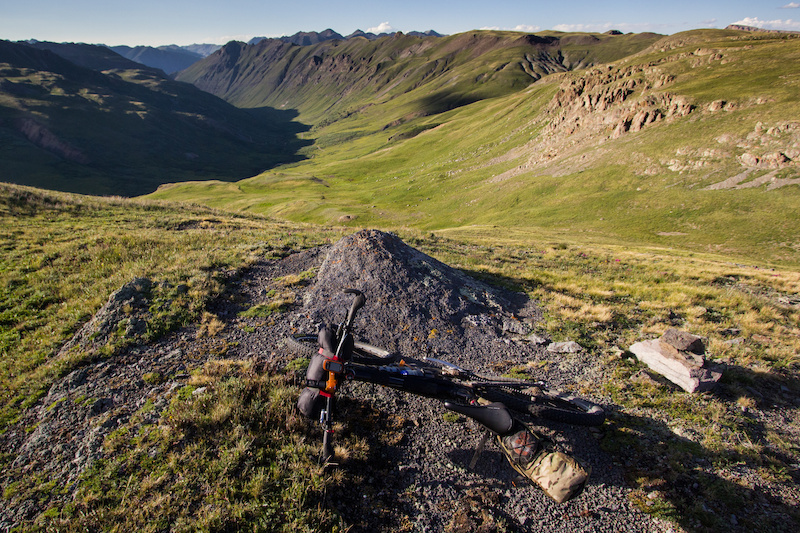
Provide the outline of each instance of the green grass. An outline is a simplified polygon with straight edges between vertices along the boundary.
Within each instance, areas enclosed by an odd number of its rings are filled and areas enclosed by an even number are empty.
[[[790,405],[798,390],[800,311],[789,303],[800,296],[800,275],[793,269],[763,268],[735,257],[599,239],[595,236],[553,229],[534,235],[524,229],[477,226],[437,231],[400,230],[405,242],[484,280],[526,292],[544,307],[543,327],[554,340],[574,340],[585,346],[601,368],[602,378],[573,384],[576,393],[602,399],[614,407],[600,437],[603,448],[622,464],[634,490],[632,498],[642,509],[695,530],[713,529],[758,495],[747,481],[718,474],[743,465],[764,480],[774,505],[791,525],[800,522],[785,496],[795,494],[791,478],[800,444],[790,427],[769,418],[755,420],[746,412]],[[316,226],[301,226],[203,208],[129,200],[88,198],[3,186],[2,228],[3,339],[2,363],[4,427],[39,398],[53,382],[85,359],[58,360],[58,349],[116,288],[134,277],[147,275],[167,292],[151,296],[176,302],[153,320],[152,336],[189,321],[213,335],[219,321],[205,310],[205,303],[224,290],[224,281],[214,273],[244,267],[257,257],[276,257],[338,237],[340,232]],[[313,466],[313,452],[304,438],[307,427],[291,412],[305,359],[276,372],[256,372],[249,362],[216,361],[194,371],[189,386],[172,392],[170,406],[155,426],[141,423],[154,406],[150,403],[104,441],[105,459],[83,474],[75,501],[55,506],[36,519],[34,529],[84,530],[163,529],[283,528],[344,530],[348,525],[323,501],[332,484],[358,483],[356,479],[322,476]],[[643,367],[624,352],[633,342],[658,336],[670,326],[708,337],[708,357],[726,366],[724,380],[713,394],[690,395],[642,374]],[[48,497],[59,489],[48,479],[31,474],[2,489],[6,502]],[[258,310],[285,299],[316,274],[312,271],[283,278]],[[354,458],[367,453],[363,434],[338,434]],[[739,517],[743,527],[761,527],[751,520],[772,520],[757,514]],[[91,357],[103,357],[122,346],[112,342]],[[144,379],[157,384],[164,377],[154,372]],[[547,373],[547,364],[524,372]],[[198,387],[207,387],[204,394],[191,394]]]
[[[601,369],[602,379],[573,384],[577,394],[606,398],[613,406],[601,440],[603,448],[623,464],[633,491],[632,500],[644,511],[678,523],[690,530],[710,531],[729,526],[729,517],[735,514],[744,530],[792,530],[800,521],[792,502],[798,495],[793,479],[800,446],[796,432],[778,419],[753,417],[753,410],[787,409],[789,418],[797,415],[794,400],[800,392],[800,309],[789,303],[800,297],[800,274],[794,269],[767,268],[741,263],[736,258],[631,244],[600,244],[576,234],[554,233],[532,237],[525,231],[475,227],[434,233],[431,238],[412,233],[406,239],[441,260],[487,280],[526,292],[542,304],[545,314],[543,326],[554,340],[575,340],[588,349]],[[688,394],[656,377],[650,377],[627,350],[634,342],[657,337],[673,326],[707,338],[707,358],[724,366],[723,380],[713,393]],[[766,482],[767,492],[784,519],[756,513],[745,519],[742,512],[760,493],[745,479],[727,474],[743,465]]]
[[[697,106],[695,114],[597,144],[606,131],[595,130],[514,176],[492,180],[541,154],[539,142],[548,131],[548,106],[561,84],[582,74],[554,75],[527,88],[433,115],[412,117],[383,131],[383,126],[414,109],[413,95],[352,112],[346,109],[308,131],[308,160],[235,183],[197,182],[166,187],[150,198],[180,201],[183,205],[70,196],[5,186],[0,207],[0,381],[3,428],[44,394],[49,384],[85,360],[55,357],[60,346],[99,308],[113,290],[140,275],[158,282],[151,297],[169,305],[152,318],[151,338],[185,322],[201,323],[210,335],[218,326],[204,304],[223,290],[220,271],[239,268],[263,255],[275,257],[340,236],[329,224],[394,229],[410,244],[475,276],[528,293],[544,306],[543,327],[554,340],[574,340],[585,346],[600,368],[601,379],[574,384],[577,393],[603,399],[611,407],[609,423],[602,428],[601,445],[624,469],[637,506],[696,532],[727,527],[733,514],[745,530],[797,529],[796,467],[800,441],[776,408],[795,416],[800,366],[800,273],[797,185],[774,190],[706,191],[702,188],[741,172],[735,158],[747,150],[775,150],[767,136],[742,149],[759,121],[769,128],[797,115],[797,81],[791,68],[800,40],[726,32],[688,32],[618,65],[653,64],[675,78],[665,90],[689,97]],[[175,524],[188,529],[243,528],[279,517],[301,529],[318,519],[330,530],[347,527],[317,503],[322,486],[312,470],[289,484],[285,468],[303,469],[296,432],[275,435],[295,423],[281,415],[252,435],[244,422],[283,409],[293,401],[280,376],[256,376],[245,366],[222,371],[208,366],[192,383],[210,385],[208,396],[192,397],[190,388],[175,394],[169,413],[176,417],[156,427],[130,425],[105,442],[111,458],[83,477],[81,497],[72,507],[53,509],[39,523],[71,528],[123,529]],[[635,341],[657,337],[672,326],[706,337],[709,357],[726,368],[717,391],[692,396],[650,376],[626,351]],[[261,317],[315,273],[284,280],[284,289],[247,311]],[[3,487],[6,500],[56,490],[45,478]],[[169,488],[177,483],[191,500],[192,515],[174,507]],[[735,110],[705,114],[705,104],[721,99],[737,104]],[[691,54],[701,47],[720,49],[729,62]],[[741,467],[760,480],[758,488],[745,477],[728,475]],[[773,503],[774,516],[758,512],[761,497]],[[261,510],[253,503],[266,495],[276,506]],[[121,347],[112,343],[90,357],[103,357]],[[756,73],[760,83],[749,83],[742,73]],[[714,148],[726,154],[707,158],[703,153]],[[243,474],[227,487],[229,471]],[[294,220],[279,224],[262,215]],[[685,170],[669,170],[675,159]],[[248,439],[260,439],[255,453]],[[160,449],[155,459],[144,450]]]
[[[289,375],[256,373],[248,362],[212,361],[195,373],[188,385],[176,391],[157,425],[143,424],[139,413],[107,437],[103,447],[106,456],[82,474],[79,488],[74,499],[62,508],[40,515],[33,530],[84,531],[88,528],[106,531],[210,531],[252,529],[260,531],[345,531],[346,527],[341,518],[325,504],[327,491],[339,490],[343,478],[325,472],[315,462],[317,449],[306,440],[306,424],[293,409],[298,389]],[[202,394],[192,394],[199,386],[204,387]]]
[[[260,217],[225,214],[201,207],[160,205],[156,203],[72,196],[0,184],[0,374],[0,427],[4,427],[45,393],[55,380],[89,359],[108,356],[128,341],[120,337],[93,353],[58,353],[62,345],[105,303],[111,293],[138,276],[153,280],[151,317],[142,341],[147,342],[178,326],[200,318],[206,303],[223,290],[221,271],[244,267],[256,258],[319,242],[331,233],[324,229],[308,231],[296,224],[275,223]]]
[[[642,53],[615,62],[611,73],[633,72],[621,81],[611,78],[590,90],[613,89],[629,79],[639,80],[625,106],[667,93],[684,97],[696,107],[688,117],[667,120],[616,139],[607,139],[613,126],[587,125],[575,135],[549,129],[558,112],[552,110],[553,96],[565,82],[595,75],[589,70],[548,76],[525,88],[494,93],[468,105],[431,115],[420,112],[420,101],[412,92],[389,100],[381,96],[358,109],[358,113],[343,113],[325,121],[310,111],[299,116],[315,125],[303,137],[314,142],[301,152],[310,159],[233,184],[191,183],[165,188],[149,197],[193,202],[307,222],[435,230],[475,225],[495,225],[531,233],[568,231],[602,239],[737,255],[765,264],[798,265],[800,222],[787,215],[798,206],[800,190],[796,184],[768,192],[765,186],[741,190],[702,190],[706,187],[743,172],[737,158],[746,152],[759,156],[782,150],[792,154],[793,132],[751,139],[759,121],[765,131],[798,115],[799,80],[793,71],[794,57],[800,55],[800,39],[730,32],[700,31],[672,36]],[[707,112],[708,104],[720,99],[734,107],[726,111]],[[662,88],[646,88],[663,75],[672,80]],[[792,164],[777,177],[797,178],[797,168]],[[762,168],[753,177],[770,171]]]

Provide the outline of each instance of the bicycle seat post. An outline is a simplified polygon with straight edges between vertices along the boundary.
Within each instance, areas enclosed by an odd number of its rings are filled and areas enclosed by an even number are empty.
[[[347,315],[345,322],[339,326],[338,337],[338,344],[336,352],[336,356],[340,356],[346,338],[352,330],[352,325],[359,309],[363,307],[366,301],[365,295],[360,291],[356,289],[344,289],[343,293],[354,294],[355,296],[350,309]]]

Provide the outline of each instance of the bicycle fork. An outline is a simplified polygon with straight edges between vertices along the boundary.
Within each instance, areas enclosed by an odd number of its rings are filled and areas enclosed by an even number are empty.
[[[323,440],[321,454],[321,463],[324,465],[330,461],[334,455],[332,440],[333,428],[333,422],[331,418],[333,411],[333,395],[328,395],[325,409],[322,410],[320,416],[320,424],[322,425],[323,433]]]

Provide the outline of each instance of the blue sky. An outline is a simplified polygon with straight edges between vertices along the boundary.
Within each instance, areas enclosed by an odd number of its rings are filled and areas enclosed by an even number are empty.
[[[368,31],[424,31],[430,29],[449,34],[484,28],[516,30],[532,32],[552,29],[566,31],[604,31],[615,29],[625,32],[649,31],[666,34],[699,28],[722,28],[734,22],[767,28],[800,31],[800,0],[664,0],[657,2],[642,0],[564,0],[560,1],[518,0],[404,0],[387,3],[370,0],[213,0],[0,0],[0,39],[13,40],[35,39],[62,42],[102,43],[109,45],[152,45],[206,43],[222,44],[231,40],[248,40],[255,36],[277,37],[303,31],[321,31],[329,27],[346,36],[357,29]]]

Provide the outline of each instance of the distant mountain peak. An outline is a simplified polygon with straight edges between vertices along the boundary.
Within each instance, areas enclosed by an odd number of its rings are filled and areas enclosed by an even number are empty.
[[[276,40],[301,46],[308,46],[318,44],[325,41],[332,40],[348,40],[354,38],[362,37],[370,40],[374,40],[379,38],[397,34],[403,32],[398,32],[375,34],[358,29],[347,36],[343,36],[331,29],[327,29],[321,32],[298,32],[293,35],[276,38]],[[433,30],[429,30],[424,32],[415,31],[409,32],[405,35],[421,37],[443,37],[443,35]],[[252,38],[247,44],[255,44],[270,38],[262,36]]]

